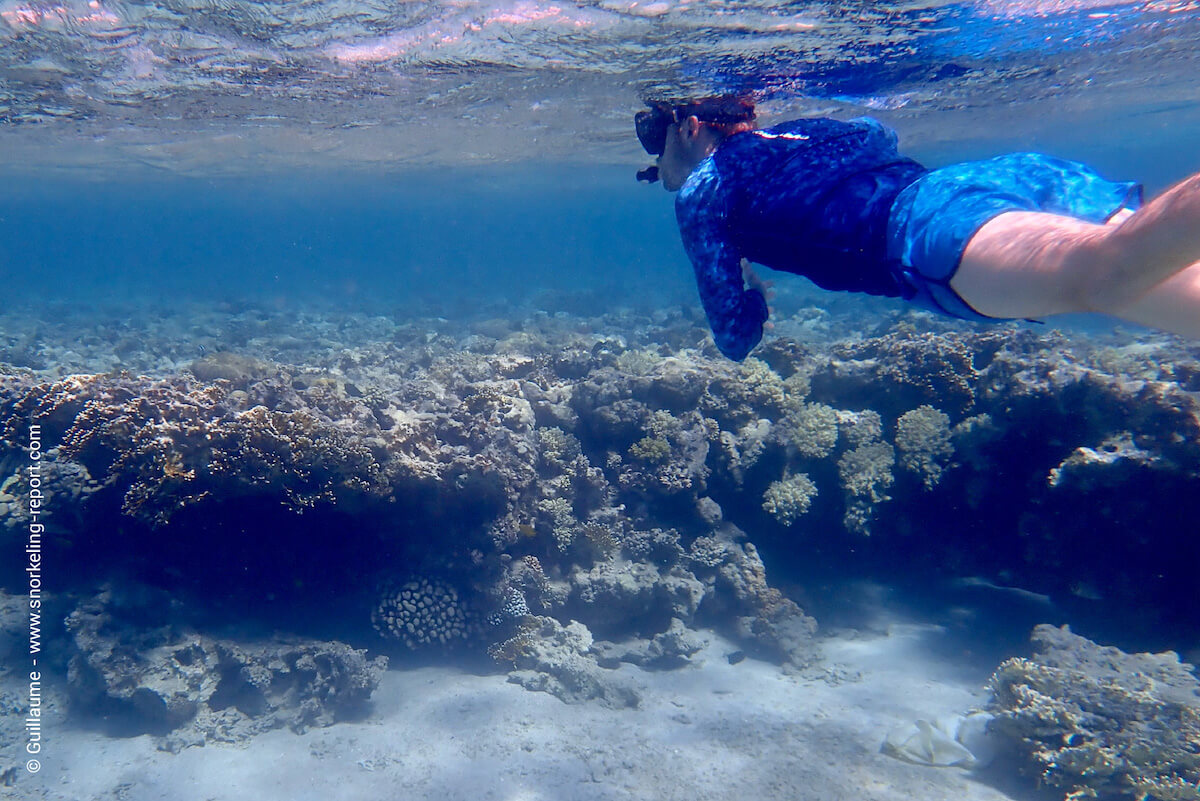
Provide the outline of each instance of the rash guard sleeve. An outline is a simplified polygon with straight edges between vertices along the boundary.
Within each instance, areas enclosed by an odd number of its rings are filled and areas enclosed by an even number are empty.
[[[676,216],[685,250],[693,266],[701,301],[707,315],[716,345],[725,356],[736,361],[742,361],[762,338],[764,324],[768,317],[767,303],[760,290],[745,288],[741,267],[742,254],[728,237],[727,210],[720,187],[720,179],[710,160],[693,172],[676,198]]]

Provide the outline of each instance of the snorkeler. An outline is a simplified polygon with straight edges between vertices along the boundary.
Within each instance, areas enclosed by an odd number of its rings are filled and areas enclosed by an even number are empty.
[[[1200,174],[1190,176],[1143,207],[1140,184],[1109,182],[1084,165],[1033,153],[1018,153],[930,170],[898,153],[896,134],[874,119],[804,119],[756,130],[754,104],[745,98],[724,96],[680,103],[653,102],[635,117],[640,144],[658,161],[637,176],[676,193],[676,217],[717,346],[730,359],[741,360],[758,344],[769,315],[769,291],[746,262],[805,276],[822,288],[898,297],[955,318],[984,321],[1042,317],[1069,312],[1094,312],[1200,339]]]

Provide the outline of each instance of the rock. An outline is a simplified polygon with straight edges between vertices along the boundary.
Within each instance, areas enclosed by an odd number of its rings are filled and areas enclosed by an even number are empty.
[[[1134,799],[1200,799],[1200,757],[1195,746],[1200,740],[1200,679],[1171,652],[1159,654],[1127,654],[1113,647],[1103,647],[1071,633],[1067,627],[1038,626],[1032,636],[1038,652],[1030,659],[1011,659],[1001,665],[991,679],[992,700],[988,709],[995,716],[988,730],[1012,746],[1026,771],[1046,785],[1066,790],[1069,798],[1124,796]]]
[[[639,694],[600,666],[589,653],[593,643],[591,634],[583,624],[573,620],[565,626],[551,618],[535,618],[538,627],[531,631],[527,649],[516,657],[514,668],[509,674],[509,680],[528,689],[550,693],[566,703],[578,703],[594,700],[609,708],[637,708],[640,704]]]
[[[387,663],[386,657],[367,658],[366,653],[342,643],[286,638],[244,644],[203,635],[169,623],[148,626],[137,619],[143,610],[115,601],[113,590],[106,590],[74,610],[66,619],[73,652],[69,658],[68,683],[72,711],[80,715],[100,715],[110,733],[126,736],[149,733],[163,738],[162,746],[170,750],[210,741],[237,741],[267,730],[286,726],[296,731],[362,715]]]

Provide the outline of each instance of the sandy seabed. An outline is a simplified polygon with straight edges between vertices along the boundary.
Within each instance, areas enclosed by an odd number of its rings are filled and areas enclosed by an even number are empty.
[[[641,708],[617,711],[594,704],[575,705],[508,683],[503,675],[476,675],[445,667],[388,671],[373,698],[373,711],[366,719],[302,733],[279,729],[237,746],[207,745],[173,754],[159,751],[150,736],[116,739],[58,722],[47,722],[43,772],[34,778],[23,773],[0,793],[16,798],[211,801],[252,798],[297,801],[348,799],[409,799],[527,801],[538,799],[680,799],[822,799],[902,799],[978,801],[1016,798],[1003,789],[1011,777],[996,765],[984,773],[907,764],[879,751],[887,732],[916,720],[964,712],[985,703],[984,677],[945,661],[930,644],[937,638],[935,628],[895,623],[879,634],[850,633],[823,639],[821,663],[798,676],[785,675],[775,666],[751,659],[729,663],[736,646],[709,632],[704,650],[686,668],[655,673],[625,664],[615,675],[641,693]]]

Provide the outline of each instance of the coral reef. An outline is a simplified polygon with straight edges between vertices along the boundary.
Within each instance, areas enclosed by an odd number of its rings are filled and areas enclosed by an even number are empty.
[[[502,665],[543,675],[524,679],[573,699],[609,690],[565,691],[606,676],[599,663],[684,664],[702,627],[719,628],[751,653],[795,668],[812,660],[814,621],[767,580],[801,582],[817,563],[905,576],[994,575],[1063,604],[1088,602],[1104,620],[1131,618],[1200,629],[1200,612],[1177,600],[1192,591],[1200,544],[1184,521],[1200,518],[1200,367],[1195,350],[1168,339],[1101,343],[1012,327],[916,332],[904,321],[867,334],[860,326],[801,325],[811,339],[770,338],[741,365],[717,357],[698,319],[675,311],[646,316],[624,311],[587,319],[533,312],[525,321],[369,320],[299,323],[266,338],[257,320],[236,320],[233,349],[175,358],[137,357],[154,376],[107,372],[62,376],[56,368],[4,369],[0,393],[0,543],[13,548],[24,515],[17,472],[28,423],[40,424],[47,445],[48,511],[60,531],[62,576],[110,578],[128,571],[157,586],[186,587],[186,603],[220,607],[220,594],[254,572],[280,601],[249,610],[275,626],[271,611],[297,603],[329,607],[413,648],[488,647]],[[803,518],[804,538],[787,530]]]
[[[1010,742],[1029,771],[1045,785],[1065,790],[1067,799],[1119,797],[1180,800],[1200,798],[1200,681],[1176,654],[1126,654],[1113,647],[1102,647],[1063,628],[1039,625],[1032,636],[1037,651],[1032,659],[1012,659],[999,666],[991,681],[993,719],[988,730]]]
[[[100,715],[114,733],[126,735],[148,733],[162,738],[161,746],[169,751],[210,741],[236,742],[263,731],[286,726],[298,731],[361,715],[387,664],[386,657],[368,658],[364,652],[341,643],[294,639],[249,643],[212,637],[182,628],[162,616],[171,603],[156,593],[134,594],[106,589],[79,605],[65,620],[71,647],[68,682],[72,710]]]

